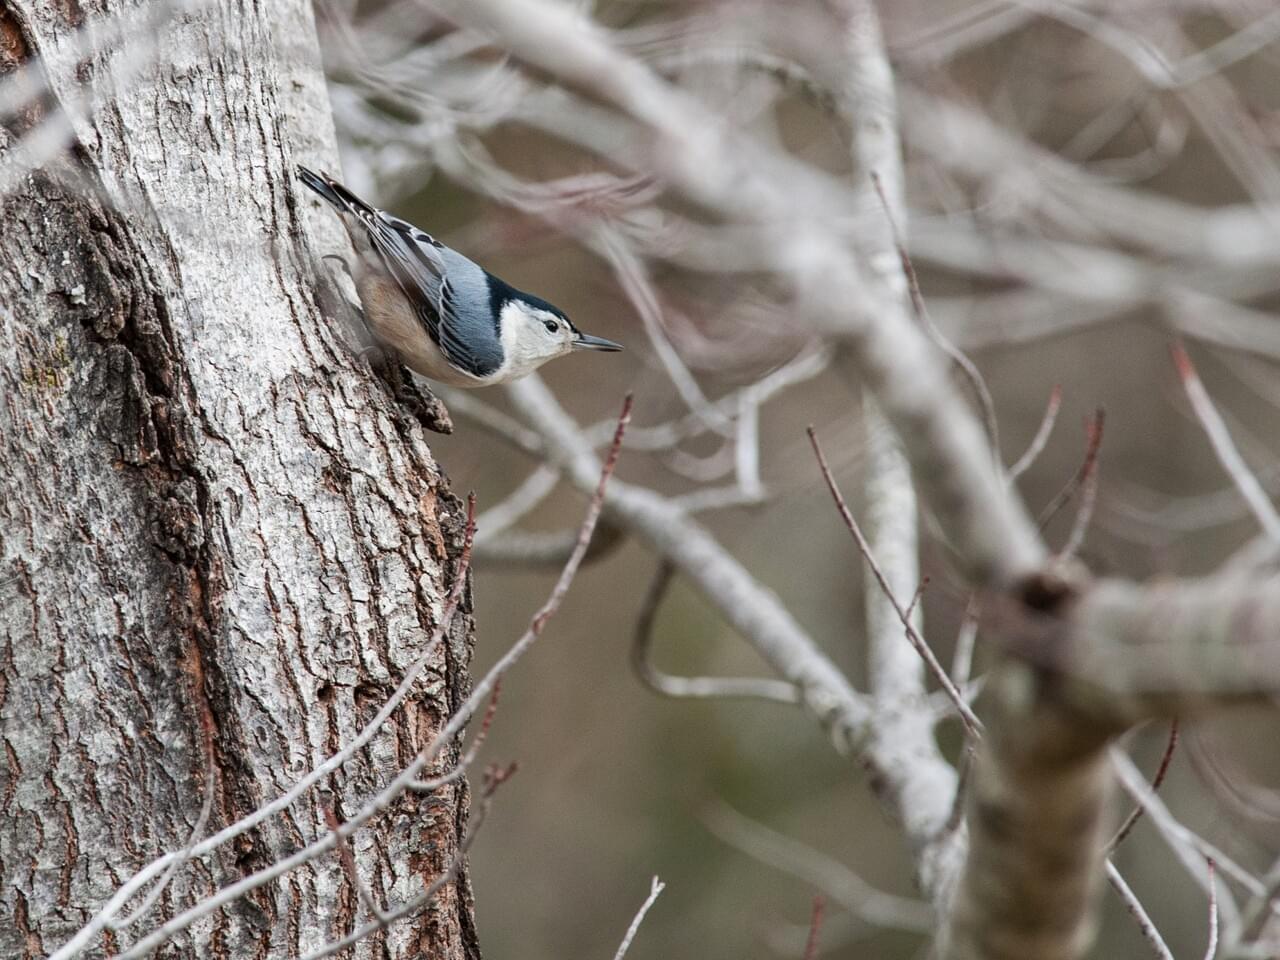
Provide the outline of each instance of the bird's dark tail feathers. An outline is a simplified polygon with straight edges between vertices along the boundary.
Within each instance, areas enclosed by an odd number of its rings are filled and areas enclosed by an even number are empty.
[[[365,216],[373,215],[375,210],[348,190],[343,185],[327,174],[318,174],[300,164],[297,167],[299,179],[307,186],[336,208],[341,213],[354,213]]]

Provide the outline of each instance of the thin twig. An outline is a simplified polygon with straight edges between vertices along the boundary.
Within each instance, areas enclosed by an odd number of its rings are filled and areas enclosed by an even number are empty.
[[[201,716],[206,765],[204,799],[201,811],[182,851],[172,859],[160,880],[148,893],[143,902],[134,912],[118,920],[108,919],[106,925],[108,929],[118,931],[129,927],[148,913],[159,899],[179,869],[189,861],[193,851],[208,821],[214,799],[216,770],[214,752],[214,739],[213,720],[206,707]]]
[[[848,507],[837,485],[816,435],[815,429],[810,425],[807,432],[825,482],[847,527],[853,535],[862,554],[887,597],[897,613],[905,629],[907,637],[939,684],[946,692],[956,706],[967,732],[975,738],[980,737],[981,724],[931,650],[919,635],[905,609],[894,594],[878,564],[860,527]]]
[[[489,704],[487,708],[479,730],[465,754],[448,772],[432,779],[413,781],[407,785],[407,789],[420,793],[429,793],[461,778],[472,764],[484,744],[496,713],[501,690],[502,679],[500,674],[494,682]]]
[[[1032,440],[1023,454],[1009,469],[1009,479],[1010,483],[1027,472],[1048,444],[1048,439],[1053,432],[1053,425],[1057,424],[1057,415],[1062,407],[1062,384],[1053,384],[1053,388],[1048,395],[1048,406],[1044,407],[1044,414]]]
[[[1048,524],[1059,511],[1085,483],[1086,479],[1095,468],[1095,462],[1102,439],[1106,412],[1100,406],[1096,411],[1091,422],[1086,423],[1087,446],[1085,456],[1080,467],[1045,508],[1036,520],[1042,532]]]
[[[1126,907],[1137,923],[1144,938],[1152,948],[1158,960],[1174,960],[1173,955],[1143,906],[1112,862],[1108,859],[1105,864],[1107,879],[1120,896]]]
[[[801,692],[795,684],[782,680],[759,678],[679,677],[659,671],[649,657],[653,639],[653,628],[657,612],[674,576],[675,567],[665,559],[660,564],[647,592],[638,615],[631,648],[631,663],[639,679],[656,692],[672,698],[736,698],[760,699],[791,704],[800,703]]]
[[[1074,556],[1082,545],[1096,504],[1098,485],[1098,455],[1102,439],[1104,417],[1101,407],[1086,424],[1086,457],[1081,485],[1081,494],[1080,503],[1072,528],[1065,544],[1058,555],[1059,559],[1066,560]]]
[[[979,607],[976,595],[971,594],[967,602],[955,644],[951,674],[951,678],[957,687],[963,689],[971,678],[973,658],[978,630],[979,620]]]
[[[340,823],[332,806],[328,803],[322,802],[319,806],[326,823],[334,837],[338,857],[349,885],[356,890],[360,899],[375,919],[387,922],[386,915],[374,898],[372,893],[360,878],[354,856],[346,839],[340,831]]]
[[[908,288],[914,313],[929,337],[958,367],[969,382],[980,408],[991,449],[998,454],[999,448],[998,422],[993,399],[985,380],[971,359],[945,337],[933,322],[927,310],[913,262],[906,248],[897,222],[885,192],[879,173],[873,170],[870,177],[883,208]]]
[[[927,575],[922,577],[921,581],[905,611],[906,618],[911,618],[916,608],[919,604],[925,591],[929,584],[930,579]]]
[[[656,875],[652,878],[650,893],[634,916],[615,955],[613,960],[623,960],[648,911],[665,888],[665,884]]]
[[[1244,460],[1232,439],[1226,425],[1199,377],[1189,355],[1180,341],[1175,341],[1170,349],[1186,394],[1222,465],[1253,512],[1261,527],[1270,538],[1280,543],[1280,514],[1267,496],[1256,476]]]
[[[846,676],[831,661],[772,592],[767,590],[701,525],[665,497],[648,488],[619,481],[611,485],[607,499],[608,517],[658,554],[671,561],[779,675],[802,690],[802,701],[843,753],[855,748],[873,712],[870,701],[855,691]],[[553,452],[553,460],[565,470],[573,485],[583,490],[598,472],[599,464],[580,428],[536,374],[511,384],[507,389],[517,406],[535,423]]]
[[[1156,772],[1151,782],[1152,792],[1158,792],[1166,777],[1179,740],[1179,722],[1175,717],[1171,722],[1167,743]],[[1145,808],[1139,803],[1133,809],[1106,847],[1106,853],[1109,857],[1123,841],[1143,815]]]
[[[1187,869],[1192,878],[1200,882],[1200,865],[1205,857],[1212,857],[1220,870],[1240,884],[1243,889],[1255,897],[1261,895],[1266,887],[1263,881],[1244,868],[1218,847],[1186,827],[1175,818],[1126,754],[1113,747],[1110,752],[1112,764],[1125,791],[1136,801],[1144,806],[1163,839]],[[1239,911],[1228,890],[1223,890],[1225,896],[1220,899],[1220,906],[1230,929],[1238,929]]]
[[[455,878],[466,860],[466,856],[485,821],[491,806],[493,793],[497,786],[506,780],[514,770],[513,764],[498,776],[488,777],[481,793],[478,809],[474,810],[466,833],[445,870],[431,881],[422,893],[384,912],[371,921],[367,922],[339,940],[331,942],[303,956],[299,960],[322,960],[360,942],[379,930],[384,929],[396,921],[415,914],[434,898],[436,894]]]

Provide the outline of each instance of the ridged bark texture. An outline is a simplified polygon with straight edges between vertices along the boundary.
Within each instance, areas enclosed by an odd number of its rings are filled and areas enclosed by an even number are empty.
[[[351,348],[320,254],[341,249],[327,218],[303,228],[311,203],[291,176],[294,158],[333,169],[334,144],[309,2],[290,0],[252,6],[217,0],[114,38],[98,18],[147,10],[108,0],[87,4],[29,1],[0,7],[0,77],[38,92],[0,131],[0,160],[71,107],[70,142],[0,201],[0,939],[0,957],[40,957],[62,944],[139,866],[186,843],[212,776],[211,833],[271,799],[343,744],[374,714],[422,648],[453,578],[463,518],[415,420],[405,416]],[[294,872],[198,922],[161,955],[240,958],[297,956],[369,918],[333,855]],[[402,798],[354,840],[358,869],[376,897],[393,901],[415,895],[454,859],[466,812],[465,785],[429,798]],[[461,615],[402,713],[326,786],[342,820],[427,742],[465,692],[473,623]],[[152,915],[162,918],[325,834],[323,804],[313,795],[178,875]],[[424,914],[362,944],[354,957],[478,957],[466,872]],[[129,934],[105,934],[85,955],[102,956],[128,946]]]

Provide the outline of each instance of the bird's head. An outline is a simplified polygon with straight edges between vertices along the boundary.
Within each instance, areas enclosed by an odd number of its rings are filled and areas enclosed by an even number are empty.
[[[498,318],[507,366],[514,376],[532,371],[546,361],[580,349],[619,351],[622,346],[606,339],[582,333],[560,309],[545,301],[512,289],[499,305]]]

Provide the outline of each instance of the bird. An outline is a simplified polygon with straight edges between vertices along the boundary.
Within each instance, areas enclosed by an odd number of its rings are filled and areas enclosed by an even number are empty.
[[[507,383],[532,373],[546,362],[577,350],[620,351],[621,344],[581,332],[561,309],[536,296],[517,289],[412,224],[364,202],[335,179],[298,164],[298,179],[336,209],[360,257],[352,273],[370,331],[379,342],[394,349],[409,368],[428,379],[452,386],[468,388]]]

